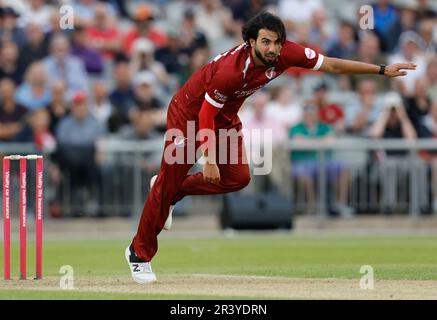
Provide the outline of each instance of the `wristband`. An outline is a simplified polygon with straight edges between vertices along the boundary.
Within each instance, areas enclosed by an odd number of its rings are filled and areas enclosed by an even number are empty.
[[[380,66],[379,74],[384,75],[385,73],[386,65],[382,64]]]

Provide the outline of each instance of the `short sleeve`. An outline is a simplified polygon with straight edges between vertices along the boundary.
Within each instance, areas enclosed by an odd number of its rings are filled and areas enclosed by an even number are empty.
[[[281,51],[280,59],[286,68],[293,67],[299,67],[303,68],[308,69],[318,70],[321,66],[324,60],[324,56],[313,49],[308,47],[305,47],[299,44],[290,41],[286,41]]]
[[[205,100],[212,105],[218,108],[222,108],[228,99],[230,95],[234,92],[233,87],[232,75],[227,75],[225,71],[218,71],[212,78],[210,83],[207,86],[205,96]]]

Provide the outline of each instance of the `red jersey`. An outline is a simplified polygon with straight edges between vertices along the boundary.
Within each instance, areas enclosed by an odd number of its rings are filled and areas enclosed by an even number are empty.
[[[196,120],[200,109],[205,99],[214,106],[222,109],[215,118],[215,129],[237,127],[241,126],[241,122],[237,114],[244,100],[278,76],[290,67],[299,67],[318,70],[323,62],[323,56],[311,49],[286,40],[275,64],[269,67],[265,66],[255,66],[251,53],[251,48],[244,43],[226,52],[219,55],[196,72],[175,95],[173,99],[177,108],[176,113],[187,120]]]
[[[339,105],[335,104],[329,104],[323,108],[319,108],[319,117],[321,121],[327,124],[332,125],[336,124],[339,121],[344,119],[344,114],[343,110]]]

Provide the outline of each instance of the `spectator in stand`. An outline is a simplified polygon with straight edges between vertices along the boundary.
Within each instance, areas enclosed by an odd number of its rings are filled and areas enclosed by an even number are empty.
[[[323,53],[322,49],[321,49],[317,43],[311,43],[309,38],[311,25],[308,23],[302,23],[295,27],[294,41],[300,44],[305,47],[309,48],[316,52],[320,52]],[[314,75],[319,76],[320,72],[309,69],[291,67],[285,72],[291,76],[300,80],[303,76],[310,75]]]
[[[22,131],[24,123],[24,118],[27,112],[27,109],[19,104],[16,103],[15,96],[15,91],[16,87],[14,82],[9,79],[4,79],[0,81],[0,141],[14,141],[17,135]]]
[[[240,36],[241,29],[237,30],[236,25],[233,20],[231,11],[222,4],[221,0],[201,0],[198,7],[194,12],[196,25],[200,31],[204,33],[210,46],[212,55],[215,55],[225,51],[229,44],[234,44],[236,35]]]
[[[122,128],[120,134],[125,137],[131,133],[133,128],[139,126],[138,121],[142,122],[146,121],[142,117],[148,117],[149,119],[147,129],[145,128],[143,132],[144,139],[150,135],[162,134],[165,130],[166,123],[165,112],[163,108],[163,103],[158,98],[155,92],[155,88],[156,78],[150,71],[143,71],[136,74],[133,80],[134,90],[134,107],[130,108],[128,116],[131,124]]]
[[[167,72],[171,75],[176,76],[182,69],[184,65],[188,64],[189,56],[184,51],[182,47],[181,38],[181,33],[177,30],[170,30],[167,35],[169,41],[167,45],[155,51],[155,59],[164,65]]]
[[[77,0],[72,3],[74,13],[74,17],[75,23],[86,26],[87,27],[92,25],[95,15],[96,7],[102,2],[99,0]],[[108,3],[103,4],[107,7],[108,12],[111,16],[115,16],[116,12],[113,6]]]
[[[392,28],[388,30],[386,42],[382,43],[385,52],[390,53],[396,50],[399,40],[400,35],[405,32],[410,31],[415,31],[417,26],[417,6],[414,2],[401,2],[397,4],[399,15],[400,15],[398,20]]]
[[[115,16],[110,14],[107,4],[99,2],[94,6],[94,18],[90,26],[86,30],[87,38],[89,41],[89,46],[94,49],[102,53],[104,58],[108,60],[112,60],[115,54],[121,51],[121,34],[116,25],[117,21]]]
[[[288,137],[288,133],[290,128],[300,122],[302,117],[302,112],[301,107],[297,102],[295,104],[292,89],[287,85],[283,85],[278,87],[273,88],[271,95],[271,101],[268,102],[265,111],[267,116],[275,120],[275,125],[281,132],[280,137],[284,138],[284,139]]]
[[[425,76],[426,72],[426,60],[423,52],[421,49],[421,39],[419,35],[415,32],[411,31],[407,31],[401,35],[399,42],[400,52],[389,57],[388,62],[391,63],[394,61],[399,61],[398,59],[405,61],[409,61],[415,63],[417,67],[414,71],[410,72],[405,76],[400,79],[393,80],[397,87],[398,89],[404,97],[410,97],[414,95],[414,91],[415,85],[416,80]]]
[[[329,48],[330,43],[330,33],[328,29],[326,13],[326,9],[322,7],[317,9],[313,13],[312,25],[309,37],[309,43],[318,43],[322,50],[326,52]]]
[[[266,111],[267,105],[271,97],[268,91],[259,91],[250,100],[246,106],[240,117],[245,129],[249,132],[253,130],[261,130],[261,135],[254,135],[244,136],[247,141],[247,146],[252,148],[247,150],[252,150],[251,159],[259,163],[258,159],[252,159],[255,157],[259,157],[261,154],[259,149],[263,141],[263,135],[262,131],[267,130],[272,130],[272,144],[275,145],[285,140],[287,136],[287,132],[282,131],[273,117],[270,116]]]
[[[407,114],[400,95],[396,92],[388,92],[384,98],[384,109],[370,129],[370,137],[374,139],[396,139],[413,140],[417,138],[417,134]],[[378,164],[379,174],[381,178],[382,188],[382,201],[385,212],[391,212],[395,209],[397,202],[397,197],[398,179],[400,174],[405,175],[410,171],[411,164],[407,156],[407,151],[401,150],[381,150],[375,153],[375,159]]]
[[[355,26],[351,23],[345,20],[342,20],[339,25],[337,34],[338,36],[329,47],[327,50],[327,55],[330,56],[343,59],[351,59],[355,54],[357,49],[356,38]]]
[[[179,83],[182,85],[187,81],[192,74],[193,74],[209,61],[210,52],[208,48],[198,48],[193,51],[193,52],[190,58],[190,62],[189,63],[179,75]]]
[[[50,83],[61,80],[64,81],[67,87],[67,97],[71,98],[74,92],[81,90],[88,90],[89,86],[88,81],[88,77],[84,65],[80,59],[71,55],[70,52],[70,43],[67,37],[61,34],[57,34],[51,39],[50,48],[50,55],[43,60],[44,65],[49,78]]]
[[[0,79],[7,78],[12,79],[15,83],[17,85],[21,84],[23,80],[23,76],[26,70],[25,66],[19,63],[19,49],[15,43],[8,41],[9,42],[4,42],[0,49]]]
[[[90,39],[87,35],[84,28],[80,25],[76,25],[73,31],[72,41],[71,46],[71,54],[78,58],[82,61],[89,76],[98,77],[102,75],[104,67],[103,56],[100,50],[93,49],[91,43],[96,40]]]
[[[345,107],[345,123],[346,131],[351,134],[362,137],[369,137],[369,129],[379,116],[383,109],[382,100],[377,97],[377,82],[370,79],[365,79],[358,82],[357,89],[358,96],[354,103]]]
[[[30,23],[35,24],[41,25],[44,31],[49,30],[50,26],[50,21],[51,17],[54,7],[45,3],[47,2],[43,0],[27,0],[24,9],[24,11],[21,18],[20,17],[20,22],[23,27],[27,27]]]
[[[437,103],[437,56],[435,57],[434,57],[428,62],[426,76],[427,76],[428,86],[428,93],[431,99],[434,103]]]
[[[428,129],[424,123],[425,118],[431,109],[432,103],[430,97],[428,93],[428,83],[426,78],[421,78],[416,80],[414,96],[410,97],[406,97],[404,100],[406,110],[409,118],[417,134],[417,138],[429,138],[432,136],[432,132]]]
[[[108,89],[105,80],[96,80],[93,85],[93,101],[90,105],[90,114],[94,116],[105,129],[106,132],[108,128],[108,121],[112,113],[113,107],[109,99],[108,94]]]
[[[19,58],[19,64],[26,67],[33,63],[43,59],[48,53],[48,41],[47,36],[46,38],[41,24],[35,23],[31,21],[27,24],[26,28],[27,42],[23,46],[20,51]]]
[[[278,13],[283,20],[286,28],[287,32],[294,32],[296,29],[296,27],[303,23],[310,23],[316,10],[323,8],[323,3],[319,0],[278,0]]]
[[[315,213],[316,187],[315,180],[319,173],[319,169],[318,156],[316,151],[291,151],[292,167],[292,176],[297,179],[298,187],[304,191],[307,197],[308,204],[307,208],[309,213]],[[290,129],[289,137],[297,141],[303,141],[310,143],[315,140],[331,143],[335,141],[333,129],[330,126],[319,121],[318,113],[318,108],[314,105],[310,103],[306,103],[303,108],[303,121]],[[347,171],[344,169],[343,164],[335,160],[331,159],[331,153],[327,152],[325,156],[326,161],[325,168],[328,181],[335,186],[336,198],[336,202],[333,206],[333,210],[341,216],[347,218],[352,217],[354,212],[353,208],[347,206],[347,196],[350,183],[350,177]]]
[[[422,20],[423,19],[433,19],[437,18],[437,12],[432,8],[431,8],[428,0],[417,0],[417,13],[418,19]]]
[[[50,130],[50,116],[48,111],[45,107],[31,111],[27,116],[27,120],[25,125],[23,131],[21,131],[17,138],[19,142],[29,142],[34,144],[37,150],[49,153],[53,152],[56,148],[56,140],[54,136]]]
[[[21,15],[12,7],[0,7],[0,43],[9,42],[13,42],[19,47],[23,46],[26,41],[26,36],[24,30],[18,26],[17,22],[17,18]]]
[[[174,88],[172,86],[172,79],[161,62],[155,60],[155,54],[154,56],[155,49],[152,42],[146,39],[139,39],[134,42],[131,57],[130,64],[131,74],[133,77],[137,73],[143,71],[149,71],[153,73],[156,78],[157,82],[156,88],[158,95],[163,95],[170,94]]]
[[[321,122],[330,125],[338,134],[343,133],[345,125],[344,120],[344,112],[342,106],[335,103],[331,103],[328,98],[328,85],[324,82],[320,82],[314,89],[314,104],[317,106],[319,114],[319,118]]]
[[[384,52],[388,50],[384,46],[385,44],[390,42],[391,31],[398,22],[399,20],[399,16],[397,12],[395,7],[391,4],[391,0],[376,0],[375,4],[372,4],[374,16],[374,23],[375,31],[384,47],[381,48]]]
[[[358,47],[357,56],[353,57],[353,60],[356,60],[368,63],[380,65],[381,64],[387,64],[386,58],[381,51],[379,39],[374,33],[370,32],[360,33],[360,38],[358,43]],[[383,77],[377,77],[369,75],[350,75],[349,78],[351,82],[353,89],[356,89],[357,84],[362,80],[367,79],[377,80],[377,89],[381,92],[385,92],[390,89],[391,83],[389,78]]]
[[[153,27],[154,15],[152,7],[147,4],[142,4],[137,6],[132,16],[132,20],[133,20],[135,24],[134,28],[129,31],[124,37],[123,48],[123,53],[130,54],[132,50],[133,44],[138,38],[147,39],[152,42],[155,48],[160,48],[166,45],[167,41],[165,34],[164,34]]]
[[[56,135],[60,160],[60,167],[63,174],[68,174],[70,184],[69,188],[71,195],[71,201],[74,216],[82,216],[84,213],[84,205],[88,203],[95,204],[100,202],[99,192],[100,188],[100,168],[97,162],[96,143],[105,133],[104,129],[98,121],[89,112],[86,91],[80,91],[73,94],[72,101],[71,114],[63,118],[60,122],[56,131]],[[87,199],[82,191],[86,191]],[[90,212],[90,214],[96,214],[99,212]],[[98,207],[94,204],[93,207]]]
[[[16,94],[16,98],[17,102],[25,107],[29,110],[34,110],[48,106],[51,101],[51,95],[50,88],[49,84],[47,80],[47,74],[43,64],[39,62],[36,62],[31,65],[27,69],[25,77],[25,81],[18,87]]]
[[[422,39],[422,49],[426,55],[430,58],[434,57],[437,53],[437,44],[436,40],[434,36],[434,27],[436,23],[434,20],[429,19],[425,19],[420,22],[419,29],[419,33]]]
[[[51,89],[52,100],[48,107],[50,118],[50,130],[54,135],[59,122],[69,113],[70,107],[67,101],[66,92],[66,86],[64,82],[60,81],[57,81],[52,84]]]
[[[189,56],[198,48],[208,48],[208,42],[206,37],[204,33],[200,31],[196,25],[195,16],[193,10],[186,10],[183,19],[180,32],[181,32],[180,38],[182,47],[184,52]]]
[[[110,133],[115,132],[122,126],[129,123],[129,111],[134,105],[134,96],[129,67],[129,64],[127,60],[120,60],[115,63],[113,74],[114,79],[115,83],[115,87],[109,96],[109,99],[114,108],[111,116],[108,121]]]

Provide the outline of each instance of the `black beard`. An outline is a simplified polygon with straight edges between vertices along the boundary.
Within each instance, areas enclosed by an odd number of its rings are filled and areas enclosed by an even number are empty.
[[[266,67],[270,67],[274,66],[275,62],[276,64],[276,59],[271,62],[266,60],[255,46],[255,54],[260,61],[261,59],[261,61]]]

